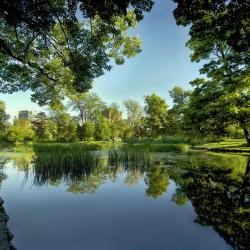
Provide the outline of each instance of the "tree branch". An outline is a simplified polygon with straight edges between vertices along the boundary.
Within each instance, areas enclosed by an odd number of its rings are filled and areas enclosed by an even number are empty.
[[[50,80],[54,82],[56,82],[56,80],[48,74],[50,73],[48,72],[46,72],[44,68],[41,67],[37,64],[30,61],[27,61],[20,57],[14,54],[13,52],[8,46],[3,39],[0,38],[0,50],[2,50],[6,54],[10,56],[14,59],[24,64],[24,65],[28,65],[28,66],[37,70],[43,75],[47,77]]]

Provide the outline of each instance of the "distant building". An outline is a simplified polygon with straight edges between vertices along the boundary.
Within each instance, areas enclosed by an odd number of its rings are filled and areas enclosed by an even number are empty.
[[[27,120],[31,119],[32,115],[32,112],[28,111],[19,111],[18,114],[18,119],[29,119]]]

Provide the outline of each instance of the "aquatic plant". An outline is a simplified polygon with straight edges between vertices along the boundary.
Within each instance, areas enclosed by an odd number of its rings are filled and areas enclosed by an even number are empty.
[[[99,144],[95,143],[96,144],[82,143],[34,143],[33,148],[34,152],[37,153],[58,153],[62,152],[62,153],[66,152],[68,153],[72,152],[72,153],[85,151],[88,150],[98,150],[103,149],[106,145]]]
[[[34,180],[35,184],[41,185],[45,183],[49,180],[53,182],[64,179],[65,180],[75,181],[80,180],[89,175],[90,175],[93,169],[97,168],[103,165],[103,160],[100,153],[94,151],[86,150],[86,147],[80,145],[60,144],[56,145],[52,144],[51,145],[35,145],[34,150],[35,154],[32,162],[34,175]]]

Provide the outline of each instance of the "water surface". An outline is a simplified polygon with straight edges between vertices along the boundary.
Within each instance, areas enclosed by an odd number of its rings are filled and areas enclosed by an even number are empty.
[[[5,200],[5,209],[10,218],[8,225],[10,230],[14,235],[13,243],[18,250],[76,250],[80,249],[97,250],[184,250],[200,250],[247,249],[250,234],[249,221],[250,202],[249,189],[249,166],[248,157],[242,156],[211,154],[200,153],[192,155],[166,154],[156,154],[152,157],[147,154],[140,153],[136,155],[128,151],[124,153],[116,152],[101,154],[85,154],[82,159],[52,156],[41,154],[21,154],[17,157],[2,157],[0,161],[0,176],[1,190],[0,196]]]

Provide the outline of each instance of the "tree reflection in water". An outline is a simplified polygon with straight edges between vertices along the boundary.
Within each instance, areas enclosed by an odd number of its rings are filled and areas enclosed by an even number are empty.
[[[157,198],[164,194],[167,190],[167,186],[168,186],[170,182],[168,176],[166,168],[165,168],[161,166],[154,166],[150,168],[149,168],[147,172],[146,173],[145,182],[147,186],[146,193],[145,191],[146,195],[147,196],[154,198]]]
[[[179,204],[183,204],[185,201],[185,196],[190,200],[196,212],[196,217],[195,222],[201,225],[207,226],[211,226],[235,249],[249,249],[250,243],[250,181],[250,160],[248,160],[245,172],[241,173],[235,174],[235,169],[228,167],[215,165],[211,165],[207,162],[199,162],[198,166],[190,162],[190,166],[185,162],[179,162],[177,167],[176,165],[172,167],[170,176],[174,179],[179,186],[173,196],[172,200]]]
[[[6,159],[2,158],[4,159],[0,159],[0,190],[1,188],[2,182],[7,178],[6,173],[5,175],[4,170],[6,163],[10,160]]]
[[[78,153],[47,154],[36,153],[32,163],[33,167],[34,185],[40,185],[51,184],[58,185],[62,182],[66,183],[68,192],[77,193],[95,193],[101,185],[108,181],[115,181],[120,173],[125,172],[126,175],[124,183],[129,186],[134,185],[143,177],[146,185],[145,195],[156,199],[165,193],[171,180],[173,180],[177,186],[175,192],[172,196],[172,201],[179,205],[185,205],[189,199],[196,211],[196,217],[195,222],[201,225],[207,226],[211,226],[235,249],[247,249],[250,244],[250,190],[249,186],[250,178],[250,159],[246,162],[242,161],[240,165],[245,164],[244,171],[242,166],[237,166],[238,161],[236,156],[234,161],[230,158],[217,157],[215,160],[201,158],[200,156],[177,160],[169,164],[164,160],[154,157],[147,152],[142,151],[128,150],[123,151],[120,149],[116,151],[111,151],[105,156],[93,151],[86,151]],[[29,167],[26,171],[31,171]]]

